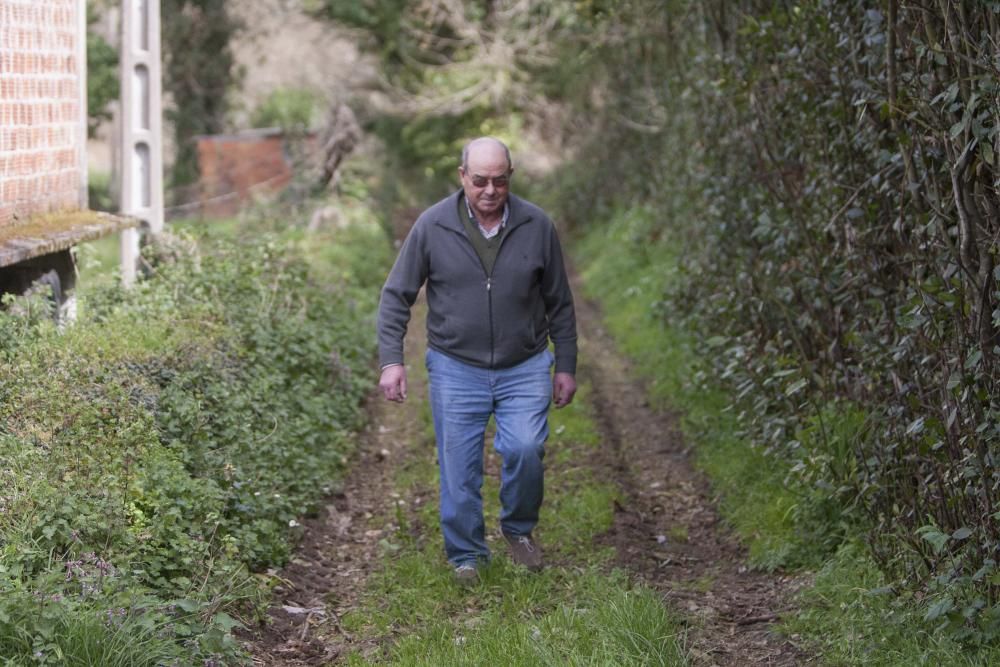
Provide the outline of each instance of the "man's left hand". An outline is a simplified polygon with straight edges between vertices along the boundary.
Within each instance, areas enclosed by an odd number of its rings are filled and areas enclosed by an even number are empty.
[[[562,408],[571,403],[576,392],[577,387],[574,375],[570,373],[560,372],[555,372],[553,379],[553,400],[556,408]]]

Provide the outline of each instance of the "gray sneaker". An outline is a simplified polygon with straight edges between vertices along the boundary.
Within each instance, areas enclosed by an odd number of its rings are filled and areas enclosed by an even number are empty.
[[[479,583],[479,574],[475,565],[466,563],[457,566],[454,570],[454,580],[461,586],[473,586]]]
[[[530,535],[524,536],[512,536],[505,533],[503,535],[510,548],[512,559],[514,563],[521,565],[532,571],[538,571],[542,569],[543,565],[541,549],[538,544]]]

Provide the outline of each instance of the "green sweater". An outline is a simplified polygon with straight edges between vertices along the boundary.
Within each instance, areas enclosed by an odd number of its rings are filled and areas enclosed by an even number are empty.
[[[459,218],[463,221],[470,240],[484,267],[488,276],[492,276],[497,254],[505,232],[505,228],[501,228],[499,232],[491,238],[487,239],[483,234],[477,222],[470,218],[466,203],[464,198],[459,198],[458,209]]]

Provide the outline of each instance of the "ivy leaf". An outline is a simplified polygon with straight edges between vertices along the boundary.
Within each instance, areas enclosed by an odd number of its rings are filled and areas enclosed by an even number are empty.
[[[933,549],[935,554],[940,554],[946,546],[950,538],[949,536],[933,526],[928,525],[920,528],[917,531],[921,538],[930,544]]]
[[[952,533],[951,538],[957,540],[963,540],[967,538],[972,534],[972,530],[967,527],[961,527]]]
[[[792,384],[786,388],[785,393],[786,396],[790,397],[802,390],[802,389],[808,385],[808,379],[802,378]]]

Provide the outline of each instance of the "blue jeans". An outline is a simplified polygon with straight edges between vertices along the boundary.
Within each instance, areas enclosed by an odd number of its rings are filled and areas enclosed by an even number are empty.
[[[467,365],[429,348],[426,357],[430,388],[430,399],[437,445],[440,474],[440,517],[447,558],[454,565],[486,560],[490,554],[485,539],[482,497],[484,435],[490,416],[494,414],[497,428],[494,447],[503,460],[501,476],[501,530],[514,537],[530,534],[537,523],[543,496],[543,467],[544,445],[549,433],[547,416],[552,392],[550,369],[554,359],[548,349],[511,368],[491,370]]]

